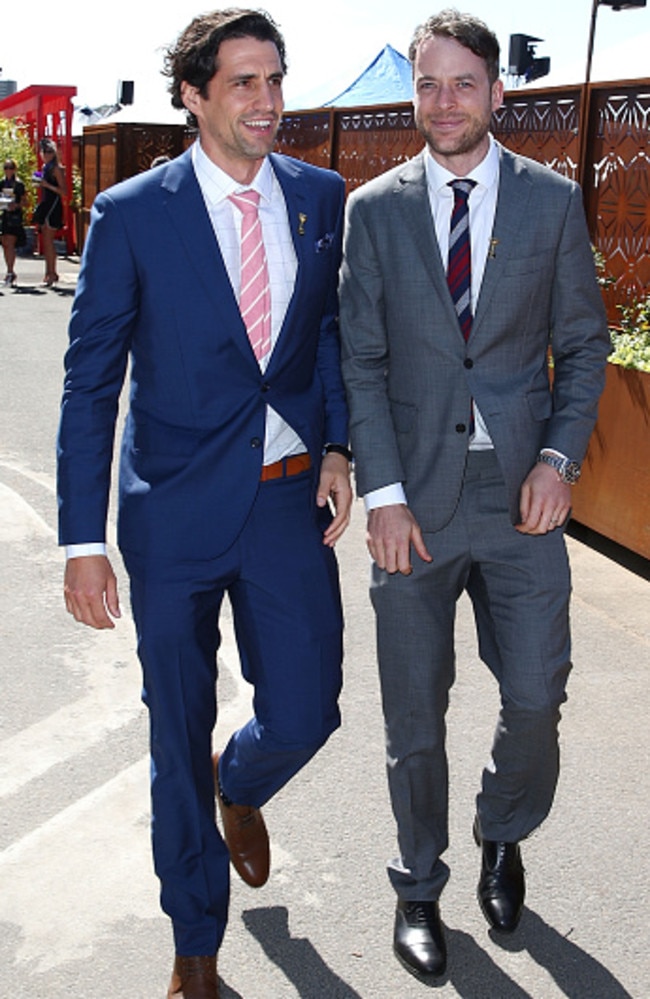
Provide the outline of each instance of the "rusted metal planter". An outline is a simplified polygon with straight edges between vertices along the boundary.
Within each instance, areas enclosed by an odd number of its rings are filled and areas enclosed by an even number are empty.
[[[578,522],[645,558],[650,558],[650,373],[629,369],[609,363],[607,369],[605,389],[600,401],[598,421],[591,438],[580,481],[573,489],[573,518]]]

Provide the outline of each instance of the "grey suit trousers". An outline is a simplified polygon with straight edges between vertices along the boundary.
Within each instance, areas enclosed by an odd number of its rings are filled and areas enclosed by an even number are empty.
[[[376,615],[379,668],[387,737],[387,763],[390,794],[398,829],[399,857],[389,865],[389,876],[398,895],[409,900],[437,900],[450,872],[441,857],[448,845],[448,772],[445,745],[445,716],[455,673],[454,630],[457,600],[465,589],[473,604],[481,656],[498,682],[501,702],[491,758],[484,770],[476,806],[485,838],[510,842],[522,840],[543,821],[551,807],[559,771],[558,724],[570,667],[569,603],[570,576],[564,536],[560,529],[543,536],[521,535],[511,524],[504,481],[493,451],[469,452],[461,496],[454,516],[444,529],[424,536],[434,562],[426,564],[415,555],[412,575],[389,574],[374,566],[371,596]]]

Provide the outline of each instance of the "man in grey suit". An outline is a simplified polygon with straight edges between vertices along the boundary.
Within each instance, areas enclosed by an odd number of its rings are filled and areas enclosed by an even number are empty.
[[[415,121],[427,144],[422,154],[355,191],[349,199],[341,287],[343,353],[358,489],[368,508],[368,546],[374,561],[371,594],[376,615],[379,667],[386,724],[388,781],[398,829],[399,856],[388,867],[397,898],[393,946],[399,960],[415,975],[428,980],[446,971],[446,945],[437,902],[450,872],[441,858],[448,844],[445,716],[455,668],[454,625],[456,602],[465,590],[473,603],[480,654],[498,681],[501,705],[492,752],[477,798],[474,836],[483,853],[477,896],[487,921],[497,931],[517,928],[526,889],[519,845],[545,818],[551,807],[559,770],[558,725],[570,666],[569,604],[570,580],[563,530],[572,505],[570,496],[595,420],[609,342],[578,186],[558,174],[503,149],[489,133],[490,117],[502,102],[498,40],[481,20],[447,9],[417,28],[409,53],[413,67]],[[552,381],[546,357],[551,345],[554,362]]]

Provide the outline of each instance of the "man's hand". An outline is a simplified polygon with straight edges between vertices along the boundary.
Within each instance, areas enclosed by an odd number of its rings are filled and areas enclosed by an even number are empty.
[[[399,572],[406,575],[412,573],[411,554],[411,544],[422,561],[430,562],[434,560],[425,546],[420,527],[406,504],[392,504],[373,509],[368,514],[367,543],[371,555],[379,568],[391,573]]]
[[[96,629],[115,628],[113,618],[119,618],[121,614],[118,597],[116,576],[107,557],[103,555],[91,555],[67,559],[64,581],[64,594],[67,611],[78,621]]]
[[[338,539],[342,536],[350,521],[350,515],[353,496],[350,480],[350,468],[348,460],[342,455],[333,452],[325,455],[322,460],[319,483],[317,494],[317,505],[322,508],[326,506],[330,498],[334,508],[335,516],[323,536],[324,544],[333,547]]]
[[[520,498],[520,507],[521,523],[516,527],[521,533],[537,535],[546,534],[564,523],[569,514],[571,505],[570,486],[560,480],[557,472],[549,464],[537,463],[528,475],[522,486]]]

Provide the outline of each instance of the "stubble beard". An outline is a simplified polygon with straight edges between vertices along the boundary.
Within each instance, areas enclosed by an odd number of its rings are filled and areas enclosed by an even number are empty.
[[[433,128],[429,127],[421,114],[417,114],[415,118],[416,126],[424,138],[431,151],[443,157],[463,156],[475,152],[484,142],[489,130],[491,117],[486,119],[470,118],[464,133],[456,137],[450,137],[445,141],[445,137],[439,137]]]
[[[246,157],[253,160],[265,158],[274,148],[281,121],[280,117],[277,117],[273,131],[270,137],[260,135],[256,140],[255,136],[247,134],[245,125],[241,124],[237,134],[237,144],[241,153]]]

